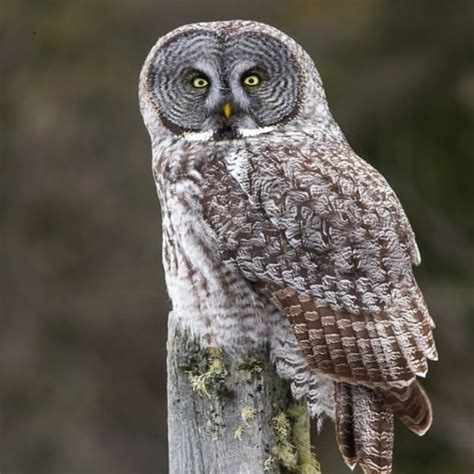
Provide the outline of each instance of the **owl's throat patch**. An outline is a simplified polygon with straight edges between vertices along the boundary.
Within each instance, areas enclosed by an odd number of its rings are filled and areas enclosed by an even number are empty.
[[[235,139],[240,137],[240,132],[239,134],[238,128],[231,124],[226,124],[221,127],[222,128],[217,129],[214,133],[213,139],[217,141],[224,140],[228,140]]]

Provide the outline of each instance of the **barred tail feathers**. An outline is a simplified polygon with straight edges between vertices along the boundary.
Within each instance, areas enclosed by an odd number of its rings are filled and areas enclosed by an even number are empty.
[[[420,436],[424,435],[430,427],[432,422],[432,410],[430,401],[422,386],[418,381],[415,381],[403,389],[392,389],[386,392],[379,392],[385,401],[392,410],[409,429]]]
[[[337,442],[341,453],[347,465],[352,469],[358,464],[366,474],[391,474],[392,464],[393,438],[393,413],[382,397],[372,390],[361,386],[355,386],[343,383],[335,383],[335,402],[336,414],[335,421]]]

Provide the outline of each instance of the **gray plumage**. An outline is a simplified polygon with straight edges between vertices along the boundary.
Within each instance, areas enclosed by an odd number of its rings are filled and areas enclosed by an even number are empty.
[[[242,354],[261,344],[270,343],[272,358],[281,376],[291,380],[294,397],[306,399],[311,414],[320,418],[325,414],[335,420],[338,445],[348,466],[361,465],[365,472],[391,472],[394,413],[413,431],[421,435],[431,426],[431,404],[415,377],[427,375],[427,360],[437,357],[432,335],[433,324],[412,272],[412,265],[421,262],[414,235],[399,201],[383,177],[352,151],[329,111],[322,84],[311,57],[287,35],[267,25],[244,20],[186,25],[161,38],[147,57],[140,79],[140,107],[152,141],[153,171],[162,208],[163,226],[163,259],[168,290],[176,313],[193,334],[205,344],[220,346],[230,353]]]

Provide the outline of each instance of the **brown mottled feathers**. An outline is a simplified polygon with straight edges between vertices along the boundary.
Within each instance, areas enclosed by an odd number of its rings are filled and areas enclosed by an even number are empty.
[[[359,463],[365,472],[390,472],[393,442],[393,413],[397,414],[401,420],[415,433],[422,435],[429,429],[432,419],[431,404],[420,384],[413,380],[413,374],[405,364],[405,360],[399,351],[396,362],[398,370],[385,372],[383,364],[385,357],[380,364],[376,351],[384,351],[377,342],[378,334],[371,330],[365,331],[365,327],[371,323],[350,315],[338,314],[317,300],[313,300],[305,295],[300,295],[291,288],[278,289],[273,287],[273,295],[278,301],[280,307],[286,312],[308,363],[311,368],[337,381],[353,383],[355,381],[366,386],[354,386],[347,383],[335,383],[336,434],[340,451],[349,467]],[[404,380],[409,385],[399,388],[389,384]],[[371,352],[361,352],[359,347],[365,345],[371,347]],[[379,466],[380,470],[376,470],[375,466]],[[392,352],[397,351],[392,346]]]
[[[335,386],[336,426],[336,437],[340,451],[347,465],[353,469],[358,463],[365,473],[387,473],[391,472],[393,444],[393,412],[386,404],[383,398],[375,392],[362,386],[356,386],[338,382]]]
[[[398,397],[390,393],[382,393],[368,389],[362,386],[356,386],[344,383],[336,383],[334,393],[336,413],[335,421],[337,442],[341,453],[347,465],[352,468],[358,463],[365,473],[391,473],[393,442],[393,413],[397,414],[408,427],[418,434],[423,434],[430,426],[432,419],[431,409],[429,401],[421,386],[415,381],[409,386],[403,390],[405,394],[399,393]]]
[[[413,380],[413,373],[404,358],[393,335],[382,342],[377,326],[390,328],[388,318],[381,314],[376,319],[363,313],[356,315],[335,311],[321,300],[314,299],[289,287],[281,289],[273,285],[271,294],[288,316],[302,348],[304,349],[310,367],[339,381],[355,381],[373,386],[386,386],[387,383]],[[393,357],[393,363],[389,366],[388,357]],[[391,345],[386,350],[383,343]]]
[[[381,395],[385,402],[391,409],[403,422],[407,426],[415,433],[421,436],[430,428],[432,421],[432,413],[430,401],[419,381],[415,381],[406,387],[401,389],[392,388],[389,390],[376,390]]]
[[[432,322],[412,272],[412,263],[419,263],[419,257],[412,230],[396,196],[382,177],[349,149],[329,143],[325,154],[304,142],[301,146],[261,147],[257,151],[247,150],[246,173],[238,175],[238,182],[221,161],[213,161],[205,169],[208,184],[203,197],[205,218],[218,237],[223,259],[235,263],[243,275],[287,315],[309,367],[335,381],[336,423],[341,451],[349,465],[354,459],[368,472],[390,472],[392,441],[392,411],[411,429],[420,434],[427,430],[431,422],[431,410],[428,398],[415,380],[417,375],[425,376],[428,368],[427,359],[437,358],[432,335]],[[376,450],[363,428],[368,419],[372,435],[379,439]],[[380,471],[373,470],[378,462]]]

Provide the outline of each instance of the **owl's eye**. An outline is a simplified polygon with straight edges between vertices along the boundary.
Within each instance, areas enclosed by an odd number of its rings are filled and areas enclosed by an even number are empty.
[[[250,74],[248,75],[243,77],[242,81],[244,85],[251,87],[254,87],[260,84],[261,81],[259,76],[256,74]]]
[[[207,78],[200,76],[196,77],[192,80],[192,86],[199,89],[208,87],[209,85],[209,81]]]

